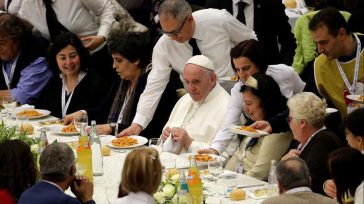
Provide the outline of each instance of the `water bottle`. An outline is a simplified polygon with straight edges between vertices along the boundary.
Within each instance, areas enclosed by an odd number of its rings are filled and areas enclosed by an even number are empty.
[[[41,128],[41,131],[38,144],[38,151],[40,155],[48,144],[48,139],[46,133],[46,128],[42,127],[44,128]]]
[[[272,197],[278,195],[278,186],[276,174],[276,162],[275,160],[271,160],[271,166],[268,179],[268,197]]]
[[[95,176],[99,176],[103,175],[103,159],[102,155],[100,139],[96,129],[96,122],[97,121],[93,120],[91,122],[91,131],[89,137],[90,142],[92,150],[93,166],[93,175]]]

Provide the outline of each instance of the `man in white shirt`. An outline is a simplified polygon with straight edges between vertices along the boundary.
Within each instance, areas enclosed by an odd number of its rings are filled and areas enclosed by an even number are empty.
[[[310,174],[309,170],[306,164],[302,159],[298,158],[292,158],[284,161],[280,161],[276,169],[276,173],[278,184],[279,192],[281,195],[270,198],[262,202],[262,204],[270,204],[293,203],[297,204],[312,203],[329,204],[333,204],[338,203],[332,199],[313,192],[310,188],[311,181]]]
[[[179,154],[179,153],[190,152],[196,152],[198,148],[207,147],[214,137],[221,125],[225,116],[227,106],[230,96],[219,84],[216,77],[214,65],[210,59],[202,55],[196,55],[188,60],[183,71],[183,76],[188,88],[189,93],[184,95],[175,105],[162,133],[163,140],[167,140],[163,148],[169,148],[164,150]]]
[[[256,38],[254,31],[250,30],[224,10],[207,9],[197,11],[193,13],[189,4],[184,0],[166,0],[161,5],[159,9],[159,15],[161,26],[165,34],[162,36],[154,47],[152,60],[153,68],[148,78],[147,85],[139,101],[136,115],[131,126],[120,133],[120,136],[124,135],[137,134],[148,125],[154,113],[161,96],[169,80],[170,73],[172,69],[181,74],[185,63],[191,56],[196,55],[192,52],[198,53],[198,51],[213,61],[216,70],[215,71],[218,77],[232,76],[234,74],[231,65],[229,55],[230,49],[241,41],[249,39]],[[192,43],[195,39],[195,49],[188,43]]]

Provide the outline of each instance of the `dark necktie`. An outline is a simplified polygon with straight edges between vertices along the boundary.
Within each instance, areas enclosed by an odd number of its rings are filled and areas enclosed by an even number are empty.
[[[6,7],[7,11],[8,13],[9,11],[9,7],[12,1],[13,0],[8,0]]]
[[[201,53],[197,45],[196,40],[195,38],[191,38],[188,43],[192,46],[193,51],[192,52],[192,56],[198,55],[202,54]]]
[[[52,7],[52,0],[43,0],[46,10],[46,20],[50,37],[52,42],[54,42],[56,36],[62,33],[63,32],[69,32],[69,30],[62,25],[58,20],[55,12]]]
[[[236,18],[241,22],[244,24],[246,24],[245,14],[244,13],[244,9],[247,4],[247,3],[241,1],[237,3],[238,7],[238,12]]]

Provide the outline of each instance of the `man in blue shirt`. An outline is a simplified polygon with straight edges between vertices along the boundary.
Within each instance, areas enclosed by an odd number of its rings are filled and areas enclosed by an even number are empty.
[[[31,104],[45,86],[52,75],[51,70],[47,67],[47,62],[44,56],[45,44],[43,47],[41,40],[32,36],[32,30],[33,26],[28,22],[19,18],[13,14],[1,13],[0,16],[0,62],[1,66],[0,83],[0,101],[4,98],[12,98],[22,104],[28,103]]]

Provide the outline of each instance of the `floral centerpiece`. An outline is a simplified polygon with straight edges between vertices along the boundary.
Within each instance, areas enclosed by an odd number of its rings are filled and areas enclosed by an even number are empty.
[[[171,204],[175,203],[173,201],[176,195],[178,184],[179,174],[176,174],[170,177],[166,177],[161,183],[158,192],[157,191],[154,195],[154,198],[157,204]]]
[[[8,140],[20,139],[21,140],[25,143],[29,145],[33,154],[35,157],[36,158],[38,154],[38,143],[36,139],[31,138],[26,135],[26,132],[19,132],[15,126],[13,127],[7,127],[4,122],[1,122],[0,125],[0,143],[5,141]]]

